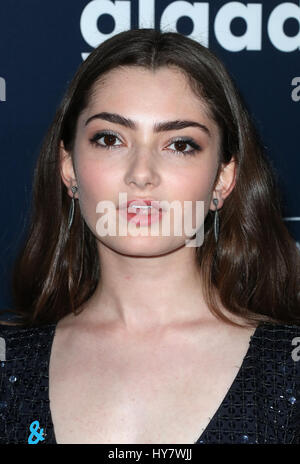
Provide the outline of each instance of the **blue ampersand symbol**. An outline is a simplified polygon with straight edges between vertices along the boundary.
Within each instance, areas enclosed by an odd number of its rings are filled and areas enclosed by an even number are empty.
[[[30,431],[32,432],[29,436],[28,440],[28,444],[36,444],[40,441],[42,441],[44,440],[43,433],[43,429],[41,429],[39,433],[37,430],[39,429],[40,425],[39,426],[39,421],[33,421],[30,426]]]

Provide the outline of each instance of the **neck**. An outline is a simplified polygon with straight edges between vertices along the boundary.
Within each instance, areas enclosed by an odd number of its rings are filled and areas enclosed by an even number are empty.
[[[199,268],[196,261],[194,248],[184,246],[170,253],[159,256],[131,256],[120,254],[99,243],[98,248],[101,267],[101,276],[98,287],[88,303],[89,313],[93,320],[115,323],[128,331],[146,331],[158,328],[174,326],[181,326],[193,323],[202,319],[211,318],[211,314],[203,298]]]

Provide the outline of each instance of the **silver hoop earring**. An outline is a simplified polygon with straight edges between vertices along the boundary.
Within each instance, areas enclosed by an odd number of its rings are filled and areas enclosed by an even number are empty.
[[[216,198],[212,200],[214,201],[213,202],[216,207],[215,211],[214,220],[214,232],[215,240],[216,244],[218,242],[219,234],[219,216],[217,207],[218,203],[218,199]]]
[[[75,205],[75,195],[78,189],[78,187],[76,186],[72,186],[71,191],[72,189],[73,197],[71,203],[70,209],[69,211],[68,224],[68,228],[70,231],[73,221]]]

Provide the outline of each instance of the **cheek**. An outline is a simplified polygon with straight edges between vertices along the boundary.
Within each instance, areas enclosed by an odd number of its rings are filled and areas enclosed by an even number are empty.
[[[173,186],[174,194],[174,199],[176,196],[180,200],[189,200],[193,201],[200,200],[204,201],[208,200],[211,194],[214,181],[217,170],[215,166],[207,166],[198,166],[193,169],[183,172],[181,176],[174,177],[172,182]]]
[[[107,200],[114,201],[115,197],[115,189],[112,172],[99,165],[99,163],[91,162],[85,161],[87,162],[78,162],[77,167],[77,178],[79,190],[79,202],[82,215],[91,228],[95,229],[97,219],[99,215],[96,211],[98,202]]]
[[[170,223],[175,225],[176,234],[181,235],[181,231],[184,231],[185,235],[190,237],[198,230],[203,223],[210,206],[210,198],[213,184],[216,172],[215,166],[203,163],[179,169],[172,173],[169,172],[165,179],[167,187],[166,192],[170,201],[178,200],[169,214],[169,219]]]

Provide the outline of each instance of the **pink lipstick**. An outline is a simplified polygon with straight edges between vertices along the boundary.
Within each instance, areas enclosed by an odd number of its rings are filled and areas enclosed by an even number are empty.
[[[152,224],[161,220],[162,214],[162,209],[160,206],[159,201],[155,200],[147,199],[135,199],[131,200],[119,207],[120,214],[126,217],[127,221],[133,223],[138,224],[141,226],[148,226]]]

